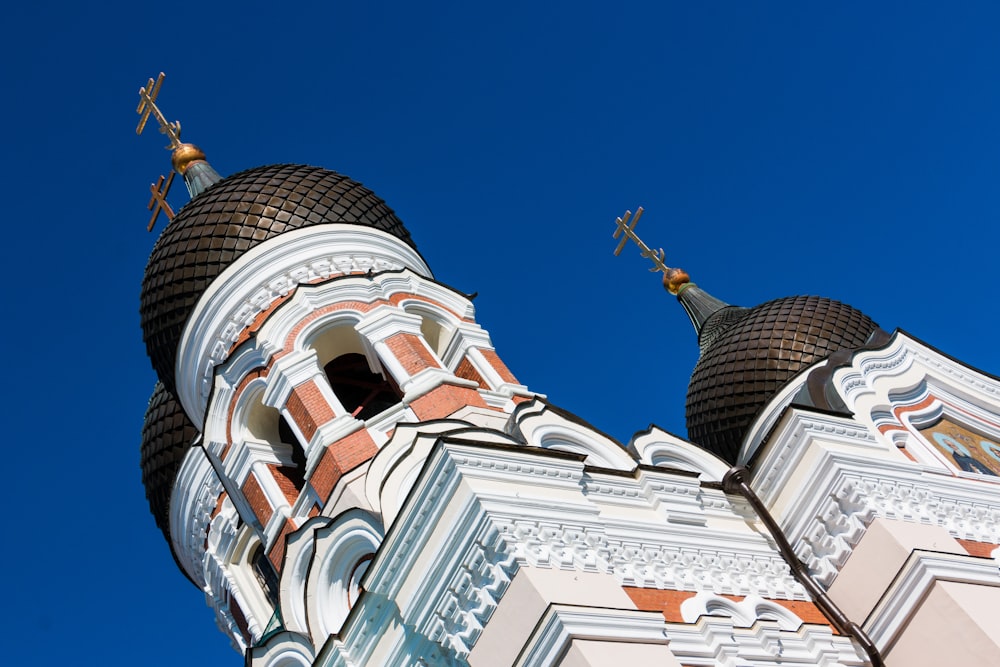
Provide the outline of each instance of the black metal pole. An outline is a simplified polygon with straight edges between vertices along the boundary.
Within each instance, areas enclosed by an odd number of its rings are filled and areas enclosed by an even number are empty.
[[[840,633],[856,640],[867,654],[873,667],[884,667],[884,663],[877,647],[861,626],[848,618],[813,577],[804,564],[800,561],[782,530],[768,509],[749,485],[747,478],[747,469],[736,465],[728,471],[722,480],[723,490],[728,493],[738,494],[745,498],[767,528],[795,577],[809,593],[813,600]]]

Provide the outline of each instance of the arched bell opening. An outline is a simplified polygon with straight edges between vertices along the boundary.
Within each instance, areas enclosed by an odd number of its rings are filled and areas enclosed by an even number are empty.
[[[399,403],[403,394],[389,375],[373,372],[365,355],[358,353],[348,353],[339,356],[324,365],[323,369],[331,388],[345,409],[354,417],[361,420],[367,420]]]

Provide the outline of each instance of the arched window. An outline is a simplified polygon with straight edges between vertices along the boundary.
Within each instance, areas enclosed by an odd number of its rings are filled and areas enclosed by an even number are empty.
[[[384,534],[380,521],[369,513],[355,508],[347,511],[337,517],[332,524],[315,529],[315,550],[305,587],[310,593],[306,601],[309,628],[315,641],[322,643],[329,634],[340,631],[352,608],[363,593],[361,582],[366,572],[372,564]]]
[[[403,304],[404,312],[421,317],[420,327],[422,336],[432,351],[442,358],[455,331],[454,317],[442,310],[421,302],[416,301]]]
[[[279,601],[279,584],[278,575],[271,562],[267,557],[262,546],[258,543],[251,557],[251,566],[255,577],[270,605],[277,610]]]
[[[290,480],[299,492],[303,488],[307,463],[304,447],[298,443],[297,437],[283,415],[279,415],[278,424],[278,432],[280,440],[283,444],[291,446],[292,465],[279,467],[278,470]]]
[[[304,485],[304,478],[306,467],[306,460],[303,446],[286,420],[277,409],[266,405],[262,401],[263,392],[256,392],[249,410],[246,415],[245,430],[245,437],[256,442],[266,443],[273,448],[277,457],[283,464],[275,468],[276,472],[289,480],[297,491],[301,491]]]
[[[348,353],[337,357],[324,366],[324,371],[331,387],[338,399],[348,412],[358,419],[366,420],[401,402],[402,393],[391,378],[372,372],[365,356],[357,353]]]

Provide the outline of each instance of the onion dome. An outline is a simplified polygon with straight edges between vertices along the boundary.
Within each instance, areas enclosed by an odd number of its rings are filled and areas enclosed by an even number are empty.
[[[689,439],[731,463],[736,462],[745,435],[758,413],[796,374],[839,350],[859,348],[879,329],[874,321],[853,307],[827,298],[803,296],[781,298],[750,308],[732,306],[713,297],[686,280],[686,275],[672,286],[698,332],[701,353],[689,383],[686,406],[686,420]],[[669,291],[671,287],[669,274],[664,278]]]
[[[179,404],[162,383],[158,382],[150,399],[144,420],[140,453],[140,464],[142,472],[142,480],[151,511],[159,528],[170,544],[169,513],[170,499],[176,475],[183,459],[198,433]]]
[[[271,238],[292,230],[327,223],[342,223],[369,226],[389,233],[415,249],[415,245],[402,223],[385,203],[369,189],[345,176],[322,168],[298,165],[273,165],[248,170],[213,183],[202,154],[191,152],[184,156],[185,180],[195,196],[173,219],[160,236],[147,263],[141,294],[140,315],[147,352],[160,379],[168,390],[173,391],[176,354],[183,328],[198,300],[212,281],[246,252]]]

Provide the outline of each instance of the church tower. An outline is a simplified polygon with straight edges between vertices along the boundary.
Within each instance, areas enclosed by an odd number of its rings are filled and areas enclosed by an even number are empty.
[[[694,323],[701,352],[688,395],[689,442],[651,425],[624,446],[517,382],[477,320],[471,297],[437,281],[401,220],[374,192],[343,174],[302,164],[257,167],[223,178],[155,107],[161,79],[141,90],[143,122],[152,115],[171,140],[174,172],[184,179],[192,200],[174,215],[157,187],[151,205],[171,217],[152,250],[142,285],[140,312],[144,341],[158,377],[142,432],[142,472],[150,507],[182,571],[205,595],[221,628],[252,667],[402,665],[610,667],[620,665],[940,665],[928,624],[966,639],[948,655],[965,665],[1000,662],[1000,636],[977,620],[1000,601],[1000,488],[1000,380],[970,369],[900,332],[889,336],[858,310],[828,299],[794,296],[743,309],[715,299],[640,243],[632,223],[619,220],[617,233],[640,244]]]

